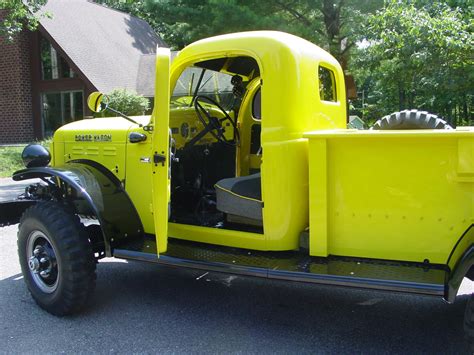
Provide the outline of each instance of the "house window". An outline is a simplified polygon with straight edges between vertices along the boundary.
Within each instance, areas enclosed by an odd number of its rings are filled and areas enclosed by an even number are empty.
[[[71,69],[69,65],[63,57],[59,57],[60,59],[60,67],[61,77],[64,78],[72,78],[77,76],[75,72]]]
[[[47,93],[41,94],[42,119],[44,135],[46,137],[52,136],[56,129],[65,124],[83,118],[84,113],[83,106],[83,91],[61,91],[63,92]]]
[[[77,76],[75,72],[72,70],[67,62],[64,58],[60,56],[48,40],[42,37],[41,36],[40,45],[41,71],[43,81],[44,80],[50,80],[62,78],[73,78]]]
[[[320,65],[319,70],[319,88],[320,98],[322,101],[337,102],[336,87],[334,72]]]

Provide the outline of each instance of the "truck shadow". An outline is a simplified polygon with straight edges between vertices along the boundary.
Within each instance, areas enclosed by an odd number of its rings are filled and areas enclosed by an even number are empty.
[[[375,292],[239,277],[227,274],[181,270],[132,262],[120,266],[124,271],[113,284],[108,285],[99,278],[98,291],[101,296],[99,302],[113,302],[120,308],[127,308],[134,312],[129,302],[138,296],[148,311],[155,314],[157,319],[173,318],[182,323],[180,329],[192,327],[213,335],[228,343],[233,339],[238,339],[230,349],[249,351],[253,348],[240,348],[250,334],[256,351],[259,347],[255,344],[267,344],[266,350],[297,352],[331,351],[344,352],[431,352],[458,353],[466,351],[463,339],[462,321],[467,297],[462,297],[453,305],[448,305],[436,298],[381,292]],[[106,270],[108,281],[110,264],[101,262],[99,274]]]
[[[57,348],[45,348],[46,352],[67,351],[97,351],[97,342],[102,350],[115,349],[120,352],[153,352],[168,348],[175,352],[309,353],[468,353],[463,338],[462,320],[467,296],[460,297],[454,305],[448,305],[437,298],[313,285],[291,282],[273,281],[222,274],[178,269],[136,262],[126,262],[110,259],[98,264],[97,289],[87,309],[75,317],[56,318],[39,309],[29,295],[19,274],[0,281],[0,297],[7,306],[3,311],[6,333],[11,334],[34,332],[39,325],[52,330],[48,333],[41,333],[41,337]],[[87,342],[72,350],[67,339],[85,335]],[[131,349],[116,347],[124,335],[134,344]]]

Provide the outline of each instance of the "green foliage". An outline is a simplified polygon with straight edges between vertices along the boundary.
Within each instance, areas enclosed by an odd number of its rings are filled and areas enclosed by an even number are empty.
[[[344,69],[349,68],[349,61],[351,50],[354,46],[359,35],[361,26],[366,15],[373,12],[382,7],[384,1],[380,0],[301,0],[291,1],[279,0],[277,2],[280,16],[289,21],[288,32],[301,36],[329,51],[341,64]]]
[[[32,30],[37,28],[39,19],[43,16],[51,16],[47,13],[38,14],[38,12],[42,6],[46,4],[47,0],[0,0],[0,9],[7,10],[7,14],[3,21],[0,24],[0,35],[5,36],[9,41],[13,41],[15,35],[25,28]]]
[[[14,171],[24,168],[21,158],[21,153],[24,147],[15,146],[0,147],[0,178],[5,177],[10,177]]]
[[[178,50],[197,40],[212,36],[234,32],[256,30],[278,30],[288,32],[304,38],[328,50],[345,65],[348,61],[349,51],[354,45],[357,31],[365,14],[374,11],[382,6],[382,0],[246,0],[141,0],[137,1],[125,0],[98,0],[103,4],[124,11],[128,12],[149,22],[171,47]]]
[[[158,15],[161,20],[160,28],[165,40],[175,48],[181,48],[194,41],[211,36],[227,33],[249,30],[277,29],[282,30],[286,29],[286,21],[280,21],[276,13],[276,6],[273,1],[231,0],[226,1],[212,0],[147,0],[147,4],[149,11]]]
[[[149,108],[149,100],[133,91],[128,90],[124,89],[115,89],[107,95],[108,99],[109,99],[108,106],[126,115],[131,116],[137,116],[144,115]],[[116,116],[116,114],[107,110],[100,115],[103,117],[109,117]]]
[[[444,117],[453,125],[473,124],[473,73],[472,0],[385,0],[292,0],[115,0],[98,0],[104,4],[130,13],[148,21],[173,49],[180,49],[191,42],[211,36],[239,31],[256,30],[282,30],[305,38],[331,52],[341,63],[344,69],[350,69],[358,84],[358,91],[364,93],[364,98],[353,102],[354,113],[363,115],[369,123],[391,112],[411,108],[424,109]]]
[[[0,178],[11,177],[14,172],[24,168],[23,162],[21,158],[21,154],[23,150],[26,145],[18,146],[0,146]],[[33,143],[42,145],[49,149],[52,139],[48,139],[50,140],[45,140]]]
[[[160,32],[159,27],[159,16],[150,12],[146,4],[146,0],[94,0],[94,2],[128,13],[132,15],[140,18],[144,20],[152,26],[158,32]]]
[[[383,9],[368,18],[361,38],[365,44],[357,51],[356,72],[359,83],[359,90],[364,90],[367,95],[364,110],[369,120],[377,119],[372,113],[379,114],[382,107],[385,114],[395,111],[412,108],[423,109],[444,117],[453,125],[466,124],[473,119],[473,109],[474,101],[472,83],[474,79],[473,64],[474,53],[472,29],[472,13],[468,6],[464,9],[437,2],[417,1],[389,1]]]

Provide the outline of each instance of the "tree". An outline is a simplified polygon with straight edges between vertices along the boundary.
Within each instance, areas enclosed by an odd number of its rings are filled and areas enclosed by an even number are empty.
[[[384,8],[368,18],[364,30],[364,34],[360,39],[363,44],[357,52],[356,71],[360,87],[368,96],[368,102],[364,108],[370,120],[377,119],[380,115],[404,109],[414,108],[423,109],[444,117],[453,125],[466,124],[473,119],[473,107],[474,103],[472,84],[474,78],[473,65],[473,44],[472,25],[468,19],[473,17],[469,7],[461,8],[438,2],[399,0],[391,0]]]
[[[95,2],[120,11],[128,13],[144,20],[152,26],[157,32],[161,33],[160,28],[160,23],[155,15],[149,11],[145,0],[92,0]]]
[[[144,115],[149,108],[149,100],[133,91],[125,89],[115,89],[107,95],[108,99],[108,106],[126,115],[131,116],[135,116]],[[99,115],[103,117],[107,117],[116,116],[116,114],[107,110]]]
[[[216,0],[140,0],[136,1],[130,0],[94,0],[99,3],[131,14],[147,21],[164,39],[174,49],[180,49],[194,41],[211,36],[227,33],[256,29],[273,29],[284,26],[278,23],[274,17],[275,7],[267,0],[256,2],[245,0],[220,1]],[[257,12],[264,11],[264,18]]]
[[[35,30],[38,25],[39,19],[43,16],[51,16],[47,13],[38,14],[38,12],[42,6],[46,5],[47,0],[0,0],[0,11],[5,11],[5,15],[0,24],[0,35],[6,37],[9,41],[13,41],[15,35],[24,29]]]
[[[300,36],[318,44],[329,51],[346,67],[349,60],[349,53],[354,44],[364,15],[382,7],[382,0],[225,0],[140,0],[135,2],[128,0],[97,0],[101,3],[131,13],[148,21],[163,37],[165,41],[175,49],[180,49],[194,41],[204,38],[221,34],[243,31],[256,30],[280,30]]]
[[[291,20],[293,25],[290,30],[314,43],[316,43],[330,52],[341,64],[347,70],[350,56],[350,50],[354,47],[360,32],[364,17],[368,14],[382,7],[383,3],[382,0],[299,0],[295,1],[277,0],[276,4],[283,11],[283,15]]]

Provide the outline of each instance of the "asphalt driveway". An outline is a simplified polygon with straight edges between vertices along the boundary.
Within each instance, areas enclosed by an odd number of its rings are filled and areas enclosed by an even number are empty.
[[[4,201],[14,199],[20,194],[24,192],[25,186],[31,183],[31,180],[27,182],[23,181],[16,182],[9,178],[0,178],[0,201]],[[35,183],[40,180],[34,179]]]
[[[459,297],[455,304],[449,305],[436,298],[420,296],[318,286],[292,282],[272,281],[223,274],[181,270],[143,263],[104,259],[98,265],[97,289],[89,306],[83,313],[72,317],[58,318],[48,314],[35,305],[23,282],[16,254],[16,226],[0,228],[0,344],[0,353],[248,353],[375,353],[421,353],[468,354],[463,339],[462,321],[467,295]],[[1,180],[0,196],[11,196],[11,191],[22,190],[19,185]],[[462,293],[473,292],[474,283],[465,281]]]

